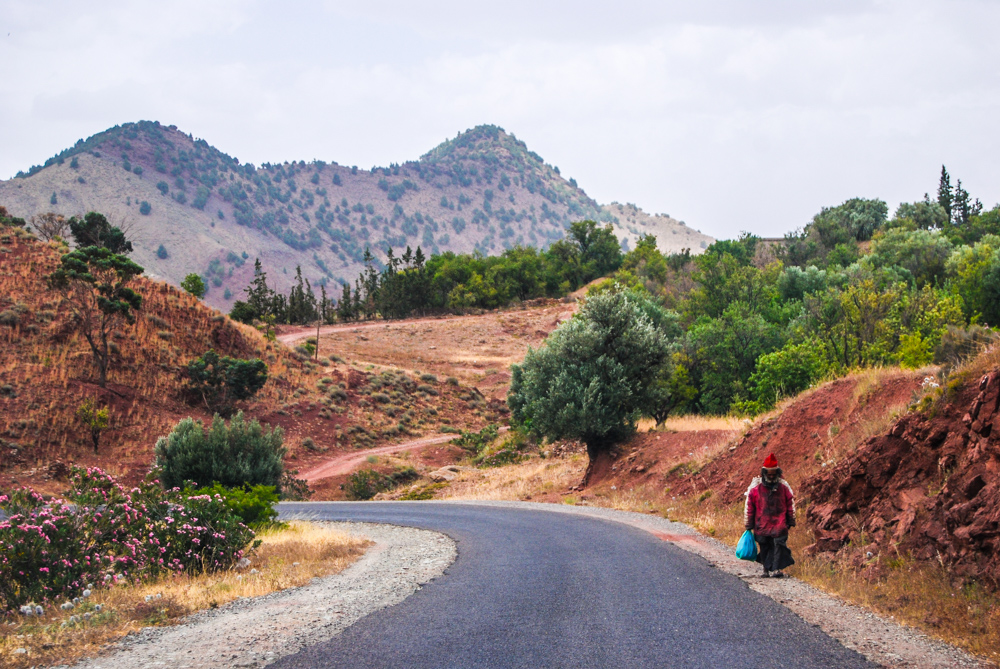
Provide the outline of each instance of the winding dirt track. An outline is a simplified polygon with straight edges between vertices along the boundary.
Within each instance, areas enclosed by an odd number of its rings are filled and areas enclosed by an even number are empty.
[[[429,446],[449,442],[459,437],[459,434],[445,434],[431,437],[427,437],[403,443],[369,449],[363,451],[346,453],[326,461],[301,475],[308,483],[333,476],[351,473],[356,468],[370,456],[384,455],[396,453],[403,451],[416,450]]]

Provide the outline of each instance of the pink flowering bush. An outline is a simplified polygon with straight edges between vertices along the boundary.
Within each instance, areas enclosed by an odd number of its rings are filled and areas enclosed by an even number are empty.
[[[0,497],[0,506],[9,517],[0,522],[0,607],[9,611],[29,601],[39,602],[76,596],[86,588],[144,579],[166,572],[216,570],[228,568],[243,557],[246,548],[257,546],[253,531],[244,526],[219,495],[186,496],[178,490],[163,490],[154,480],[129,489],[104,472],[96,468],[73,470],[71,486],[64,498],[47,501],[27,487]]]

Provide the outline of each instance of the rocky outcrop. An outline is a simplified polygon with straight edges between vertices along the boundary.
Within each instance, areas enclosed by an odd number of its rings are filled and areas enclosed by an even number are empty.
[[[943,561],[961,576],[976,577],[995,588],[1000,584],[1000,454],[1000,369],[961,386],[950,401],[939,400],[937,405],[907,414],[895,422],[886,434],[869,439],[855,454],[804,482],[803,495],[811,501],[807,519],[817,538],[810,550],[819,552],[840,551],[850,546],[867,551],[910,553],[915,559]]]

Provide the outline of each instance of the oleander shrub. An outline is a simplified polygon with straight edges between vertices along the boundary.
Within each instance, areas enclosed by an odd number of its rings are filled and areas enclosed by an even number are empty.
[[[247,549],[257,546],[254,535],[219,495],[187,495],[176,489],[164,489],[155,481],[147,481],[128,489],[100,469],[74,469],[71,474],[71,486],[64,498],[47,500],[27,487],[0,496],[0,506],[9,517],[0,522],[0,606],[8,612],[27,602],[41,603],[78,596],[85,589],[112,585],[125,581],[135,582],[166,572],[216,570],[229,568],[242,557]]]

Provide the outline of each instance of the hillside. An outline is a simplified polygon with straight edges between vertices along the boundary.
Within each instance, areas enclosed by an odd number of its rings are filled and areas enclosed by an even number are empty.
[[[477,426],[499,419],[493,408],[465,401],[469,388],[388,370],[380,372],[359,369],[335,357],[320,357],[319,364],[277,342],[267,342],[257,330],[235,322],[167,283],[139,277],[134,287],[144,300],[135,324],[112,333],[118,363],[112,369],[106,389],[98,386],[90,348],[72,325],[68,299],[47,287],[46,278],[57,266],[65,245],[41,242],[19,227],[0,224],[0,490],[16,483],[54,494],[62,489],[69,465],[98,466],[134,483],[150,469],[155,441],[183,418],[212,419],[203,404],[190,398],[185,371],[187,363],[211,348],[227,356],[262,359],[268,365],[268,381],[254,398],[238,406],[263,423],[284,428],[289,467],[302,469],[325,454],[405,440],[436,432],[446,425]],[[77,408],[88,399],[110,410],[110,428],[101,436],[98,452],[94,452],[88,428],[76,417]]]
[[[616,235],[632,248],[641,233],[655,234],[661,250],[700,252],[714,240],[665,215],[650,216],[633,205],[600,205],[514,136],[495,126],[479,126],[444,142],[415,161],[367,170],[319,161],[249,165],[174,127],[144,121],[120,125],[82,141],[13,179],[0,182],[0,201],[14,215],[27,218],[50,210],[68,217],[96,209],[130,232],[135,241],[134,259],[147,269],[147,275],[177,284],[188,272],[202,274],[210,288],[205,302],[227,310],[251,278],[254,257],[260,257],[265,271],[280,290],[288,289],[297,264],[312,284],[330,284],[333,297],[340,296],[336,283],[358,275],[366,246],[378,254],[387,247],[421,246],[426,254],[448,251],[496,254],[517,244],[543,247],[562,237],[568,222],[588,218],[614,223]]]

